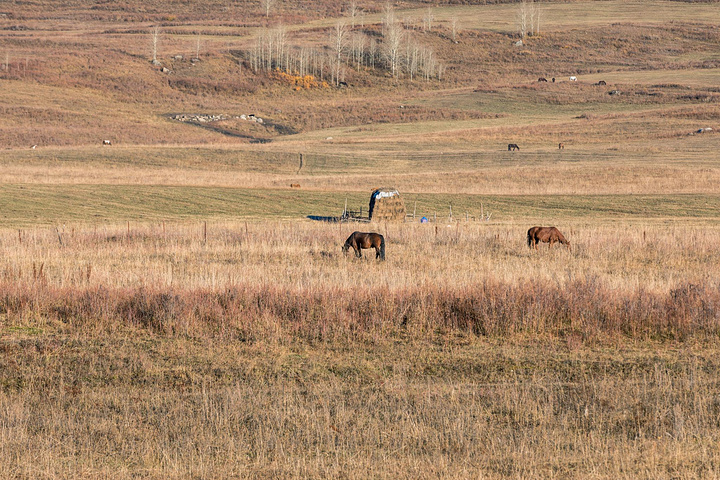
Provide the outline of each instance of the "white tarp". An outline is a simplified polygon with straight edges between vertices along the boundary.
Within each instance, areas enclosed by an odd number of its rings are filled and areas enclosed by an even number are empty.
[[[375,199],[382,198],[386,198],[394,196],[399,195],[399,193],[396,189],[391,191],[379,191],[375,192],[374,197]]]

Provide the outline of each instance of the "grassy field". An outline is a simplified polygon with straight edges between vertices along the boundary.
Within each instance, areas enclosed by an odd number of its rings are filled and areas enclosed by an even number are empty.
[[[165,224],[6,231],[2,236],[2,349],[0,379],[2,410],[2,476],[91,478],[141,475],[151,478],[278,477],[414,478],[586,476],[614,477],[713,476],[717,455],[717,284],[717,228],[707,226],[620,225],[602,228],[578,225],[565,230],[573,249],[528,251],[520,226],[467,224],[440,229],[418,225],[388,225],[381,228],[388,241],[387,262],[343,257],[339,247],[353,225],[261,222],[194,225]]]
[[[56,225],[70,223],[90,224],[97,223],[180,221],[219,221],[235,219],[301,219],[338,216],[342,213],[346,199],[350,210],[363,210],[367,216],[370,195],[352,192],[300,191],[293,189],[247,189],[179,186],[73,185],[32,185],[0,186],[0,204],[3,208],[0,224],[6,227],[26,227],[36,225]],[[600,225],[620,220],[628,222],[669,222],[705,224],[715,221],[719,217],[720,194],[650,195],[520,195],[490,195],[443,193],[414,193],[405,195],[407,212],[416,214],[416,221],[423,216],[447,223],[452,212],[455,221],[477,220],[481,214],[492,214],[493,224],[519,223],[590,222]]]
[[[719,478],[720,415],[717,374],[720,327],[720,193],[719,9],[712,2],[540,2],[541,32],[517,44],[518,3],[468,5],[406,1],[394,5],[403,33],[403,56],[419,44],[442,65],[442,75],[409,77],[410,62],[394,77],[382,52],[384,1],[365,0],[341,51],[344,86],[334,86],[327,69],[313,88],[299,87],[277,73],[254,69],[251,60],[256,43],[283,25],[288,56],[315,48],[328,55],[348,5],[328,1],[275,3],[267,16],[259,1],[41,1],[0,4],[0,478],[394,478]],[[403,223],[333,223],[315,219],[340,215],[345,205],[366,214],[373,188],[396,186],[414,217]],[[343,255],[340,247],[353,230],[376,230],[386,237],[387,261]],[[557,225],[572,246],[529,250],[525,232],[533,225]],[[350,52],[359,41],[377,41],[378,54],[360,65]],[[151,30],[159,26],[158,65],[151,64]],[[208,121],[178,122],[176,115],[224,115]]]

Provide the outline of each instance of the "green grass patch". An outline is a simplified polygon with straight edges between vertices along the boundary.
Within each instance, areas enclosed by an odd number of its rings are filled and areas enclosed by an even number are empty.
[[[354,210],[361,208],[367,213],[369,192],[333,192],[278,189],[254,189],[203,187],[136,186],[118,185],[5,185],[0,187],[1,225],[7,227],[34,225],[49,225],[66,222],[95,223],[134,221],[188,220],[257,218],[261,219],[306,218],[310,216],[336,216],[341,213],[346,199],[350,208]],[[446,220],[451,208],[456,218],[491,213],[494,221],[530,220],[537,221],[550,221],[558,219],[636,219],[717,219],[720,215],[720,195],[636,195],[512,196],[445,194],[421,194],[404,195],[408,212],[416,211],[416,215]]]
[[[44,333],[44,330],[38,327],[30,326],[9,326],[4,329],[7,334],[12,335],[40,335]]]

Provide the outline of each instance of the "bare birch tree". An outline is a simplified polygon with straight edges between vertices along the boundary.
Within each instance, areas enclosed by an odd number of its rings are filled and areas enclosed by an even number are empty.
[[[531,29],[533,33],[533,35],[539,35],[540,33],[540,28],[541,10],[538,5],[537,3],[533,2],[532,7],[532,8],[534,12],[533,18],[534,16],[534,28]]]
[[[385,36],[388,26],[396,23],[395,13],[392,5],[388,2],[383,6],[382,25],[382,35]]]
[[[336,86],[339,85],[344,53],[346,49],[348,33],[348,29],[347,24],[341,20],[336,23],[333,31],[332,40],[333,62],[333,80]]]
[[[160,30],[159,26],[154,26],[151,32],[151,41],[152,63],[157,66],[160,62],[157,59],[157,54],[160,34]]]
[[[426,14],[424,18],[424,22],[423,23],[426,31],[431,31],[432,29],[434,18],[434,14],[432,8],[433,7],[428,7],[426,11]]]
[[[529,14],[529,10],[528,5],[526,0],[523,0],[519,5],[516,19],[518,31],[522,39],[526,37],[528,32]]]
[[[365,65],[365,56],[366,36],[362,34],[353,34],[352,37],[352,54],[353,60],[355,64],[355,68],[359,69],[360,67]]]
[[[275,2],[275,0],[261,0],[261,5],[265,13],[266,18],[270,17],[269,16],[269,13],[273,6]]]
[[[199,60],[199,55],[201,43],[201,39],[199,34],[197,35],[196,36],[195,54],[194,58],[195,60]]]
[[[387,25],[383,43],[383,51],[384,57],[391,72],[393,78],[397,78],[400,73],[399,65],[400,53],[404,32],[401,26],[396,21],[391,24]]]
[[[351,20],[351,26],[355,28],[356,22],[356,18],[360,16],[362,12],[361,8],[358,5],[357,0],[350,0],[347,10],[347,14]]]
[[[452,17],[450,21],[451,33],[451,37],[453,42],[457,43],[457,39],[456,39],[459,26],[459,23],[457,17]]]

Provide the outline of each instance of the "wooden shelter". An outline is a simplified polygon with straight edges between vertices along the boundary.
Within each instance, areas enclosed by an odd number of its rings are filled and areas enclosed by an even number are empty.
[[[396,188],[379,188],[372,191],[369,207],[369,221],[404,221],[406,216],[406,211],[404,202]]]

